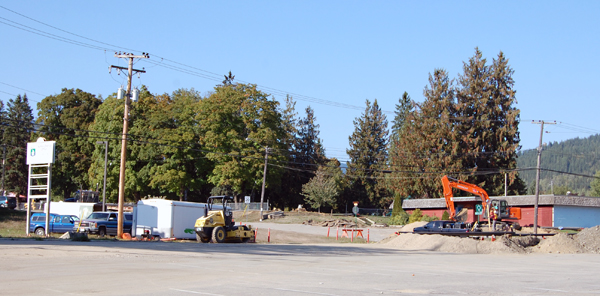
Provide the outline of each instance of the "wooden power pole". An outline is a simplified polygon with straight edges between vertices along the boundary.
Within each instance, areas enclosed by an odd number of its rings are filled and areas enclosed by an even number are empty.
[[[540,124],[541,126],[540,137],[538,149],[537,163],[536,178],[535,201],[534,206],[534,234],[537,234],[538,222],[538,214],[539,192],[539,186],[541,157],[542,151],[542,143],[544,124],[556,124],[556,121],[552,122],[538,121],[539,122],[532,121],[533,124]]]
[[[123,231],[124,216],[123,212],[125,179],[125,173],[127,141],[128,126],[129,108],[129,100],[131,96],[131,83],[134,72],[139,73],[145,73],[144,70],[133,69],[133,63],[135,59],[149,58],[149,56],[146,52],[141,55],[135,55],[131,53],[120,53],[115,53],[115,57],[128,59],[128,67],[111,66],[110,68],[115,68],[121,70],[128,70],[128,75],[127,92],[125,98],[124,97],[125,102],[123,122],[122,144],[121,153],[118,199],[118,218],[117,237],[122,239]]]

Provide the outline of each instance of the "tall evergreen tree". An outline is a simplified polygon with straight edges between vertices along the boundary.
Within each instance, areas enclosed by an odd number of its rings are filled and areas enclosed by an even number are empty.
[[[32,108],[30,106],[26,95],[19,95],[14,99],[9,100],[7,109],[6,124],[4,128],[4,134],[3,143],[7,146],[6,167],[6,185],[7,191],[15,192],[17,196],[22,195],[27,195],[28,177],[28,167],[26,163],[26,149],[27,143],[31,140],[34,129]]]
[[[464,137],[461,143],[464,154],[462,158],[464,168],[473,172],[495,171],[504,169],[509,170],[516,168],[516,151],[519,147],[519,134],[518,130],[519,112],[514,106],[516,93],[512,76],[514,72],[508,65],[508,61],[501,52],[491,67],[486,64],[486,59],[482,58],[482,53],[476,48],[474,56],[464,63],[463,73],[459,78],[460,90],[457,96],[457,115],[459,120],[456,124],[456,131]],[[474,175],[467,178],[469,182],[474,183],[487,190],[489,194],[498,195],[504,193],[504,176],[500,174],[490,174],[488,175]],[[524,186],[518,177],[516,172],[510,172],[509,192],[514,193],[523,192]]]
[[[425,101],[417,106],[415,112],[410,113],[399,135],[391,156],[391,165],[395,172],[392,176],[398,180],[394,183],[396,192],[404,197],[421,198],[434,198],[441,197],[441,186],[440,179],[444,171],[460,171],[458,157],[460,153],[459,144],[461,140],[454,132],[453,119],[456,115],[455,104],[455,91],[454,82],[449,77],[446,71],[442,69],[436,69],[433,74],[429,74],[429,84],[424,91]]]
[[[5,134],[5,130],[8,124],[7,119],[7,115],[6,111],[4,107],[4,102],[0,101],[0,128],[1,126],[0,133],[0,140],[2,144],[3,149],[6,149],[6,144],[4,134]],[[0,195],[6,195],[6,185],[2,183],[2,188],[0,188],[3,191],[0,191]],[[5,164],[4,162],[2,165],[2,169],[4,168]],[[2,177],[1,175],[0,178]]]
[[[306,117],[299,121],[298,130],[298,135],[296,145],[296,162],[303,165],[308,164],[322,164],[326,161],[325,156],[325,152],[319,137],[320,132],[319,129],[320,125],[316,123],[316,118],[314,114],[314,110],[310,106],[306,108]]]
[[[397,154],[394,150],[397,146],[397,142],[400,136],[401,131],[410,114],[414,111],[414,104],[407,92],[404,92],[395,107],[395,116],[392,122],[391,134],[389,144],[388,152],[389,156]],[[394,183],[397,182],[395,178],[389,178],[389,174],[385,180],[386,185],[385,186],[389,191],[394,193],[394,205],[395,212],[399,211],[398,206],[400,205],[403,198],[401,193],[395,190],[396,187]],[[388,157],[388,167],[393,167],[390,162],[391,158]]]
[[[325,156],[325,152],[319,137],[319,124],[316,123],[316,117],[312,108],[309,106],[305,109],[306,117],[298,119],[296,128],[297,132],[294,138],[293,148],[291,152],[290,164],[295,170],[288,172],[290,176],[290,183],[285,184],[290,188],[289,196],[286,198],[285,205],[294,207],[299,204],[303,204],[304,198],[302,195],[302,186],[308,182],[314,176],[319,164],[324,164],[327,160]]]
[[[295,109],[296,103],[292,97],[287,94],[284,107],[280,111],[282,118],[282,124],[285,134],[281,141],[285,148],[282,152],[285,153],[289,166],[294,166],[293,164],[296,158],[296,148],[298,141],[297,137],[298,133],[298,127],[300,119],[296,116],[298,115]],[[298,202],[302,184],[300,181],[299,171],[287,169],[282,172],[281,181],[277,187],[272,187],[269,191],[271,197],[270,202],[276,207],[282,208],[293,206]]]
[[[92,189],[93,184],[89,184],[88,171],[92,162],[92,156],[95,144],[89,140],[88,128],[93,121],[98,108],[102,101],[91,94],[78,89],[69,89],[63,88],[61,94],[45,97],[38,105],[38,116],[36,122],[39,126],[37,130],[37,134],[47,139],[56,141],[56,158],[52,170],[52,195],[54,200],[61,200],[71,197],[72,193],[79,189]]]
[[[404,125],[408,116],[414,109],[413,104],[414,104],[407,92],[404,92],[398,103],[395,107],[395,116],[392,122],[392,129],[391,127],[392,133],[390,139],[390,144],[398,138],[400,131]]]
[[[347,150],[350,160],[347,164],[347,174],[352,178],[351,183],[351,191],[356,193],[355,198],[362,206],[380,206],[383,201],[387,202],[390,201],[384,186],[383,177],[381,173],[386,166],[387,158],[388,128],[388,123],[386,117],[382,112],[376,100],[372,103],[367,99],[365,112],[358,118],[354,120],[355,129],[353,133],[349,138],[349,143],[350,149]]]

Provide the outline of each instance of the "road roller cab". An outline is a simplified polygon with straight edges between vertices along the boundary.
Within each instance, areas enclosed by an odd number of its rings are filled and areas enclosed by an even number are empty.
[[[207,201],[207,205],[204,215],[196,220],[195,227],[196,237],[198,242],[207,243],[211,241],[215,243],[232,242],[247,242],[250,238],[254,236],[254,232],[250,226],[242,225],[235,225],[231,208],[226,205],[234,200],[232,196],[210,196]]]

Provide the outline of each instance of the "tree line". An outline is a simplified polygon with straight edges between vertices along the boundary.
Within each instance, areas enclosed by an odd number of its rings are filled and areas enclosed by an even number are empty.
[[[598,156],[600,153],[600,135],[593,135],[586,138],[577,138],[559,142],[550,142],[543,145],[541,168],[550,170],[542,170],[540,176],[540,194],[548,194],[565,195],[569,192],[574,194],[600,197],[600,185],[598,179],[580,176],[583,175],[600,177],[600,160]],[[529,149],[518,152],[518,168],[537,168],[537,149]],[[521,172],[522,177],[528,188],[528,194],[535,194],[536,169]],[[572,174],[561,174],[554,171],[568,172]]]
[[[354,120],[354,132],[349,136],[348,161],[344,169],[339,160],[327,157],[319,135],[319,125],[312,108],[308,107],[299,115],[293,98],[289,96],[281,104],[252,84],[236,83],[232,74],[204,96],[194,89],[179,89],[170,94],[152,94],[145,86],[141,88],[138,101],[130,104],[125,194],[127,200],[136,201],[146,196],[165,196],[172,200],[205,201],[207,196],[226,194],[241,198],[248,194],[254,202],[260,199],[265,157],[268,161],[265,197],[277,208],[293,208],[303,204],[315,210],[343,211],[356,200],[363,207],[385,207],[404,198],[441,198],[441,176],[448,174],[483,187],[492,195],[504,191],[504,171],[509,177],[509,193],[523,193],[526,187],[515,170],[519,146],[518,119],[512,69],[502,51],[489,65],[477,48],[474,56],[464,63],[463,72],[455,81],[442,69],[434,69],[424,90],[424,101],[416,104],[406,92],[399,98],[394,117],[390,123],[376,100],[366,100],[364,112]],[[112,202],[117,201],[124,103],[113,94],[104,99],[81,90],[64,88],[60,94],[49,96],[38,103],[36,120],[25,95],[10,100],[6,109],[0,104],[3,143],[8,148],[6,190],[26,194],[27,174],[24,149],[27,143],[40,137],[57,141],[55,162],[52,174],[52,193],[54,201],[69,197],[78,189],[101,189],[103,182],[105,146],[96,142],[108,140],[107,199]]]

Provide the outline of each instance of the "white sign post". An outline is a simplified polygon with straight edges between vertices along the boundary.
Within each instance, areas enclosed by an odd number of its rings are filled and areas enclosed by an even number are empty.
[[[27,143],[26,155],[27,154],[26,162],[29,166],[29,173],[27,197],[27,211],[26,234],[30,235],[30,229],[31,215],[34,210],[38,212],[43,208],[42,201],[37,209],[33,209],[36,200],[44,200],[46,205],[45,210],[46,217],[45,218],[46,223],[45,232],[45,236],[49,236],[50,214],[51,186],[51,167],[55,157],[55,141],[45,141],[45,139],[40,137],[36,142],[31,143]],[[47,168],[45,173],[39,168]],[[35,174],[33,169],[36,169]],[[47,181],[43,182],[44,178]],[[36,194],[33,194],[34,190]]]

